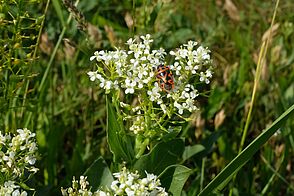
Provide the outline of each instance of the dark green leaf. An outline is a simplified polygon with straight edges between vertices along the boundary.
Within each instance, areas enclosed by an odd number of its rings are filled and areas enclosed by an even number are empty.
[[[107,99],[107,136],[108,142],[110,149],[113,154],[115,163],[116,162],[128,161],[132,161],[134,156],[134,151],[133,151],[131,139],[128,137],[124,131],[124,127],[123,124],[122,119],[118,118],[118,116],[114,108],[112,103],[110,103],[108,97]]]
[[[168,132],[170,133],[165,134],[162,138],[162,140],[166,142],[170,140],[175,138],[181,131],[182,130],[182,126],[171,126],[168,128]]]
[[[169,192],[173,194],[173,196],[177,196],[181,195],[181,192],[186,181],[191,174],[192,172],[192,170],[184,166],[180,165],[172,165],[174,166],[170,166],[162,173],[164,174],[160,175],[160,179],[163,186],[168,189]]]
[[[186,146],[182,157],[183,158],[183,162],[184,161],[197,154],[205,150],[205,147],[203,145],[197,144],[193,146]]]
[[[183,140],[179,139],[175,139],[167,142],[162,142],[158,144],[152,149],[150,153],[144,155],[135,163],[134,168],[135,169],[139,171],[141,175],[144,175],[145,170],[150,173],[152,173],[158,175],[167,167],[176,163],[179,158],[181,157],[184,150],[184,144]]]
[[[99,157],[99,158],[95,160],[91,166],[84,172],[84,176],[85,176],[89,177],[87,178],[93,190],[97,190],[99,187],[104,186],[110,186],[112,181],[114,180],[112,174],[103,158],[101,157]]]

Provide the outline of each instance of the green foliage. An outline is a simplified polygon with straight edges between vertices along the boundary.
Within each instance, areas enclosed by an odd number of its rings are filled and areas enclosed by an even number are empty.
[[[225,182],[207,186],[211,190],[223,186],[220,194],[228,195],[231,188],[233,195],[280,195],[293,195],[293,173],[291,169],[294,163],[292,158],[294,153],[294,121],[290,119],[274,134],[276,128],[268,127],[277,119],[294,103],[294,57],[293,53],[294,31],[294,3],[290,1],[283,1],[278,9],[276,22],[279,26],[274,31],[263,67],[245,143],[243,154],[237,155],[248,111],[256,71],[257,55],[262,43],[262,37],[270,26],[269,21],[273,14],[274,3],[270,1],[232,1],[236,7],[236,12],[222,1],[187,0],[165,1],[81,1],[76,8],[83,14],[88,24],[86,31],[80,31],[78,22],[74,21],[61,1],[50,1],[47,12],[45,1],[17,1],[0,1],[0,130],[4,132],[24,127],[36,131],[36,138],[39,146],[40,160],[36,162],[40,171],[26,183],[30,187],[36,187],[37,195],[59,195],[61,186],[68,187],[73,176],[86,175],[94,188],[111,183],[112,178],[109,173],[117,172],[122,161],[126,161],[126,166],[139,170],[144,176],[145,171],[158,174],[163,185],[174,195],[196,195],[213,179]],[[199,88],[209,90],[209,94],[200,96],[198,104],[202,110],[191,116],[191,123],[184,123],[173,120],[169,123],[182,127],[162,142],[156,141],[148,145],[149,150],[143,151],[143,155],[136,158],[135,147],[137,141],[130,140],[122,120],[111,97],[106,100],[104,92],[90,82],[86,73],[92,69],[89,59],[95,50],[110,50],[114,47],[125,48],[125,43],[130,36],[151,33],[154,38],[154,48],[164,47],[167,51],[180,45],[191,39],[198,41],[211,49],[215,64],[214,82],[209,86],[199,86]],[[230,173],[239,169],[235,181],[228,184]],[[173,140],[181,130],[181,139]],[[137,102],[128,96],[129,101]],[[171,60],[166,58],[167,65]],[[214,178],[220,173],[221,177]]]
[[[44,18],[43,14],[31,12],[37,5],[37,2],[31,1],[6,1],[1,3],[0,10],[0,55],[0,93],[1,97],[0,100],[1,104],[0,109],[0,129],[5,130],[11,130],[15,129],[26,122],[28,115],[35,107],[36,100],[34,96],[30,96],[29,85],[33,79],[35,79],[37,75],[32,69],[32,63],[34,63],[36,59],[36,50],[39,39],[38,34],[42,27],[41,23]],[[24,8],[26,7],[27,11]]]
[[[175,196],[180,196],[185,183],[192,172],[192,170],[184,166],[180,165],[174,165],[167,167],[163,173],[160,178],[162,183],[168,190],[171,193]]]
[[[190,146],[185,146],[185,151],[184,149],[183,155],[182,157],[183,161],[187,160],[193,156],[194,156],[199,153],[205,150],[205,147],[201,145],[197,144],[196,145]]]
[[[147,154],[142,156],[138,159],[134,165],[134,169],[138,170],[140,174],[144,174],[145,171],[159,175],[160,174],[169,166],[177,163],[177,162],[181,157],[184,150],[184,144],[183,140],[179,139],[175,139],[168,142],[162,142],[158,144]]]
[[[206,195],[211,192],[215,189],[219,189],[220,184],[223,188],[224,186],[223,182],[228,181],[243,165],[250,160],[255,153],[261,148],[277,130],[281,128],[281,127],[293,113],[294,111],[294,105],[292,105],[289,109],[282,114],[272,125],[265,130],[253,141],[224,168],[206,187],[201,191],[199,195]]]
[[[88,180],[94,190],[96,191],[98,188],[106,186],[110,186],[112,181],[114,180],[111,172],[108,167],[106,162],[105,161],[102,157],[98,157],[93,163],[84,173],[83,175],[88,177]],[[99,178],[96,177],[99,176]]]
[[[112,102],[111,104],[108,97],[106,104],[107,104],[107,137],[109,146],[111,151],[113,155],[114,162],[119,162],[126,161],[130,162],[133,160],[134,156],[133,148],[131,139],[127,136],[125,131],[124,128],[122,118],[117,114],[116,113],[114,107],[118,107],[115,99],[113,97]]]

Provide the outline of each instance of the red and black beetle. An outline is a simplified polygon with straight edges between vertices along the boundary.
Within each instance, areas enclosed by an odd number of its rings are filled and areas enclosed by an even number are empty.
[[[161,89],[167,92],[168,92],[174,89],[174,78],[171,70],[169,66],[164,65],[160,65],[157,67],[156,76],[157,80],[159,85]]]

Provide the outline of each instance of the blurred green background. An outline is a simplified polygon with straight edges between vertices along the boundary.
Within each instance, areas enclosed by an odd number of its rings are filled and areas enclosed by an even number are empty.
[[[38,164],[40,171],[30,183],[30,187],[37,187],[37,195],[51,195],[60,194],[60,187],[69,186],[73,175],[80,176],[98,156],[103,156],[110,167],[112,159],[105,136],[106,121],[105,96],[98,86],[91,82],[86,73],[96,66],[88,59],[97,50],[112,50],[116,47],[125,48],[125,42],[134,35],[151,34],[154,40],[154,48],[162,47],[169,51],[190,40],[196,40],[211,50],[215,65],[213,82],[207,88],[209,94],[200,98],[198,104],[202,110],[192,116],[194,121],[186,124],[182,134],[187,144],[201,144],[207,147],[205,151],[191,158],[184,165],[195,170],[185,185],[185,195],[196,195],[201,188],[200,184],[206,185],[229,162],[237,155],[251,98],[258,55],[262,40],[267,39],[275,2],[258,0],[239,1],[223,0],[136,0],[132,1],[106,0],[79,1],[75,10],[70,5],[70,1],[51,0],[45,14],[46,1],[26,0],[8,1],[0,1],[0,131],[11,131],[24,127],[36,132],[40,153]],[[282,1],[279,6],[267,57],[262,69],[261,79],[257,91],[257,96],[245,146],[294,102],[294,1]],[[234,185],[230,184],[224,190],[224,195],[228,193],[230,186],[234,186],[234,195],[293,195],[294,177],[293,171],[294,163],[294,123],[292,119],[275,135],[270,140],[237,175]],[[201,167],[205,168],[204,181],[200,183]],[[73,14],[71,18],[69,11]]]

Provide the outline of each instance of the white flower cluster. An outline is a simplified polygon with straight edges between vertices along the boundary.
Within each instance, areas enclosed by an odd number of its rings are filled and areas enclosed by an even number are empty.
[[[20,186],[15,184],[17,182],[11,181],[8,181],[4,182],[4,185],[1,185],[0,188],[0,195],[3,196],[27,196],[27,192],[20,189]]]
[[[125,94],[136,94],[140,97],[153,102],[159,106],[164,113],[171,114],[175,107],[180,115],[186,110],[190,112],[197,110],[197,108],[194,104],[194,100],[199,94],[196,88],[196,83],[209,83],[212,76],[212,63],[210,57],[210,51],[206,48],[199,46],[197,42],[191,41],[183,45],[178,49],[174,51],[170,51],[170,55],[174,57],[174,63],[168,66],[165,63],[165,58],[167,54],[164,49],[152,50],[150,45],[153,41],[148,33],[146,36],[140,36],[140,39],[129,39],[126,43],[129,47],[128,51],[118,49],[115,51],[96,51],[90,60],[97,60],[98,71],[87,72],[91,81],[98,81],[99,86],[105,89],[106,93],[109,93],[113,90],[123,89]],[[159,71],[160,65],[164,70]],[[168,83],[168,79],[172,84]],[[168,89],[163,88],[168,87]]]
[[[150,45],[153,41],[148,33],[146,36],[140,36],[142,42],[136,43],[137,39],[132,39],[132,38],[127,41],[127,45],[129,46],[129,51],[120,50],[118,49],[115,51],[96,51],[90,59],[91,61],[96,59],[97,62],[101,62],[104,67],[103,68],[99,67],[97,71],[92,72],[88,72],[91,81],[98,80],[99,86],[105,89],[107,94],[112,89],[118,89],[118,87],[125,89],[125,94],[134,94],[136,89],[141,90],[144,86],[147,87],[150,82],[154,80],[154,71],[157,67],[159,65],[164,63],[164,55],[166,54],[163,49],[155,50],[150,50]]]
[[[162,196],[167,196],[168,194],[164,188],[160,187],[160,181],[156,175],[146,173],[146,178],[139,179],[139,173],[132,173],[124,167],[120,172],[112,174],[117,179],[112,182],[111,187],[105,191],[99,190],[92,192],[86,188],[89,184],[88,180],[87,182],[87,177],[81,176],[79,182],[73,178],[72,187],[65,189],[61,188],[62,195],[67,196],[114,196],[120,196],[124,195],[131,196],[149,196],[153,195]]]
[[[115,194],[116,195],[140,196],[156,195],[161,196],[166,196],[168,195],[164,188],[160,187],[160,181],[157,177],[157,176],[153,174],[148,174],[146,171],[146,178],[144,178],[140,179],[140,177],[138,173],[132,173],[129,171],[124,167],[119,173],[115,173],[113,174],[116,179],[116,180],[112,182],[111,189]]]
[[[140,132],[144,131],[145,127],[144,125],[145,125],[143,116],[138,116],[136,117],[135,118],[135,119],[131,127],[130,126],[130,131],[135,132],[133,133],[138,134]]]
[[[183,90],[170,95],[173,99],[174,101],[174,106],[178,109],[178,113],[182,115],[184,110],[189,110],[187,111],[192,112],[198,109],[194,104],[194,99],[198,96],[198,92],[192,85],[188,84],[187,84]]]
[[[98,195],[95,193],[94,195],[90,190],[89,191],[87,187],[89,184],[88,180],[87,182],[87,177],[83,176],[80,176],[80,180],[79,181],[74,178],[76,177],[73,177],[72,183],[72,187],[65,189],[61,188],[62,195],[67,196],[85,196]]]
[[[24,174],[25,170],[31,172],[35,173],[39,170],[34,167],[36,160],[36,154],[38,149],[35,140],[35,134],[26,128],[22,129],[18,129],[16,135],[12,136],[9,134],[3,134],[0,131],[0,171],[5,174],[9,176],[13,179],[20,177]]]
[[[198,43],[193,41],[189,41],[188,44],[184,44],[181,48],[176,51],[170,51],[170,55],[175,56],[175,61],[173,65],[171,65],[171,67],[179,77],[180,82],[190,78],[192,74],[193,75],[198,75],[200,79],[199,79],[202,83],[205,79],[205,83],[209,84],[211,80],[208,80],[212,77],[212,73],[210,65],[211,64],[210,55],[210,51],[202,46],[200,46],[195,50],[194,51],[194,47],[198,45]],[[204,74],[203,70],[204,68],[205,72]]]

